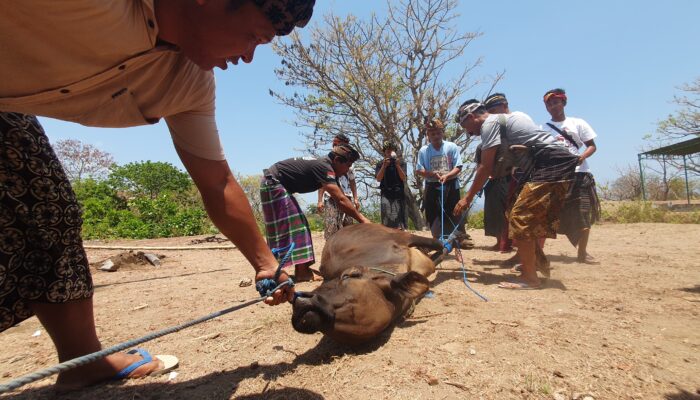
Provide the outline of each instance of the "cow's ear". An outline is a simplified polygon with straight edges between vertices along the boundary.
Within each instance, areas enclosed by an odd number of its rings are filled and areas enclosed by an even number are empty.
[[[426,277],[414,271],[410,271],[410,272],[398,275],[391,280],[391,290],[399,292],[410,298],[418,298],[429,290],[429,282]]]

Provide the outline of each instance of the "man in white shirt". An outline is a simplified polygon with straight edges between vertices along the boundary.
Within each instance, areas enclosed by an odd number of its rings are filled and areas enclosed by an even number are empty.
[[[593,257],[586,252],[590,233],[591,225],[598,220],[600,213],[600,204],[597,196],[594,178],[590,171],[587,159],[595,153],[597,149],[594,139],[598,136],[587,122],[580,118],[566,117],[564,109],[567,103],[567,97],[564,90],[557,88],[546,92],[543,99],[547,110],[551,116],[551,120],[544,124],[542,128],[549,132],[573,154],[579,157],[579,162],[576,168],[575,180],[571,187],[560,216],[559,233],[565,234],[573,245],[578,247],[577,262],[592,264],[599,264]]]

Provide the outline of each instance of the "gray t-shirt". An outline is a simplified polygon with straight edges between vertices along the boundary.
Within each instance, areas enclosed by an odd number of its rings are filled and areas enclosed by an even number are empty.
[[[534,123],[530,117],[523,113],[504,114],[506,117],[506,136],[510,145],[525,145],[529,147],[553,147],[551,146],[561,147],[561,144],[549,133],[543,130]],[[500,127],[498,119],[498,114],[490,114],[481,126],[481,132],[482,150],[484,150],[500,145],[501,141],[500,134]]]

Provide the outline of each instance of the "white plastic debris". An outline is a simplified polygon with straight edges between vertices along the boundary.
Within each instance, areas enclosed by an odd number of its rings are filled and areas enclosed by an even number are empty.
[[[39,330],[35,331],[31,336],[32,337],[37,337],[41,335],[41,331]]]
[[[172,381],[173,380],[178,376],[178,372],[174,371],[171,371],[168,376],[168,381]]]

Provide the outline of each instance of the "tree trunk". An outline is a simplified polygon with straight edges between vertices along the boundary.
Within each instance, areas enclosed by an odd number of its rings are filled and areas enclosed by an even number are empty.
[[[423,230],[425,226],[425,222],[423,214],[418,206],[415,196],[411,194],[409,190],[406,190],[404,194],[406,199],[406,209],[408,216],[413,222],[416,230]]]

